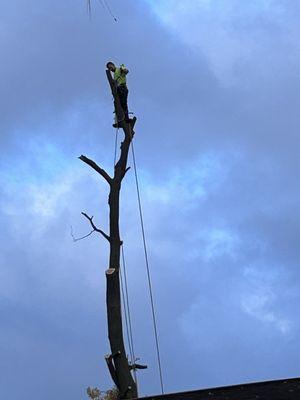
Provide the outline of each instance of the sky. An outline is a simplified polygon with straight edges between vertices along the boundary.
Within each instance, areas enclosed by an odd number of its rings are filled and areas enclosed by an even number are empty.
[[[299,32],[300,4],[292,0],[192,0],[180,2],[175,0],[106,0],[117,19],[116,23],[103,2],[92,1],[92,18],[88,17],[85,0],[17,0],[2,3],[0,21],[2,60],[0,67],[0,141],[2,152],[0,163],[0,221],[1,225],[0,282],[0,397],[12,399],[84,399],[87,386],[108,390],[112,384],[103,359],[108,352],[105,300],[105,270],[108,264],[108,247],[102,237],[95,235],[74,243],[70,232],[79,237],[91,230],[81,215],[82,210],[93,216],[98,226],[108,231],[107,184],[77,158],[82,154],[88,156],[112,173],[114,153],[113,104],[105,74],[105,63],[110,60],[128,66],[129,108],[138,117],[134,141],[155,303],[165,392],[172,392],[299,376],[300,327],[299,306],[300,301],[299,236],[300,232],[299,145],[300,57]],[[135,353],[149,369],[138,373],[140,396],[159,394],[160,389],[134,176],[132,167],[124,181],[121,200],[121,234],[124,244]]]

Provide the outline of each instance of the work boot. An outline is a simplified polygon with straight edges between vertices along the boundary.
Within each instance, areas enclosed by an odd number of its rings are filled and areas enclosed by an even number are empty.
[[[128,119],[128,122],[126,121],[129,125],[130,123],[130,126],[133,128],[136,122],[137,118],[136,117],[132,117],[134,118]]]
[[[126,123],[132,124],[135,123],[136,119],[136,117],[132,117],[134,118],[127,118],[125,119]]]
[[[121,121],[114,123],[112,126],[115,128],[121,128],[122,127],[121,124],[122,121]]]

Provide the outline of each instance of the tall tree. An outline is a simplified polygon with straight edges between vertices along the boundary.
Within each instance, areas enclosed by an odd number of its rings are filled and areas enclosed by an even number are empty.
[[[111,354],[106,356],[106,360],[111,376],[119,391],[120,399],[129,399],[137,397],[137,389],[136,384],[131,374],[132,367],[129,363],[126,354],[123,336],[121,308],[120,279],[120,254],[122,242],[120,237],[119,220],[120,193],[122,181],[129,168],[127,166],[128,154],[134,131],[135,118],[131,123],[126,123],[125,118],[111,73],[107,69],[106,73],[113,96],[116,115],[124,132],[124,139],[121,144],[121,150],[119,159],[115,165],[113,178],[104,169],[100,167],[92,160],[83,155],[78,157],[92,168],[105,179],[109,186],[109,195],[108,199],[109,209],[109,234],[96,227],[93,221],[93,217],[89,217],[86,213],[82,213],[90,222],[94,231],[99,232],[108,241],[110,246],[109,267],[106,271],[107,286],[106,291],[107,316],[108,326],[108,334],[111,350]]]

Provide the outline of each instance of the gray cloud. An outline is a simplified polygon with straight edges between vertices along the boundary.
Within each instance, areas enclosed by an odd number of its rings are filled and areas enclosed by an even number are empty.
[[[211,4],[209,8],[182,13],[179,26],[175,7],[169,23],[152,12],[150,5],[142,2],[110,2],[120,21],[116,25],[96,3],[91,23],[86,16],[83,2],[20,2],[3,4],[1,18],[1,38],[4,62],[1,66],[1,143],[4,150],[1,160],[1,264],[0,303],[2,320],[1,339],[1,396],[13,398],[52,397],[84,397],[85,386],[98,385],[102,389],[111,385],[103,360],[108,349],[105,314],[105,290],[103,272],[107,264],[107,246],[97,237],[74,244],[69,233],[71,224],[76,235],[87,233],[89,228],[79,217],[82,210],[90,212],[101,226],[107,228],[107,204],[105,184],[75,158],[83,152],[111,170],[113,157],[112,104],[103,69],[108,58],[129,65],[130,103],[138,118],[135,147],[137,156],[158,317],[166,390],[171,391],[258,380],[295,376],[299,368],[297,356],[299,333],[299,261],[298,238],[299,228],[297,175],[299,171],[298,140],[298,27],[299,7],[293,2],[271,1],[272,7],[254,10],[240,3],[234,15],[235,0],[225,9]],[[125,181],[122,199],[122,233],[125,241],[136,348],[136,353],[150,368],[140,375],[141,394],[159,393],[159,388],[141,242],[133,177],[130,173]],[[218,58],[211,58],[214,47]]]

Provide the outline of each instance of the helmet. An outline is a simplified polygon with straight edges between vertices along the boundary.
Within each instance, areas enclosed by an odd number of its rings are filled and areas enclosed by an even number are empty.
[[[107,61],[106,68],[109,69],[109,66],[115,66],[115,64],[111,61],[109,61],[108,63]]]

